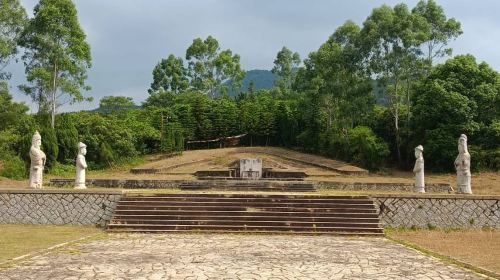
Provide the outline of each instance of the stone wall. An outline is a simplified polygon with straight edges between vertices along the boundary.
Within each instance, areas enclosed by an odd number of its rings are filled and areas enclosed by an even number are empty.
[[[111,218],[117,203],[121,197],[121,192],[70,191],[30,190],[20,190],[18,191],[0,191],[0,224],[70,224],[87,225],[94,224],[105,226]]]
[[[355,190],[353,191],[367,190],[407,191],[411,192],[414,191],[414,184],[406,183],[378,183],[356,182],[345,182],[325,181],[316,182],[316,187],[325,189],[346,190]],[[438,184],[426,184],[425,188],[426,192],[451,192],[452,190],[450,184],[444,183]]]
[[[445,195],[439,196],[407,196],[386,195],[373,197],[375,205],[379,210],[379,215],[382,226],[386,227],[429,228],[478,228],[487,227],[500,228],[500,197],[490,196]]]

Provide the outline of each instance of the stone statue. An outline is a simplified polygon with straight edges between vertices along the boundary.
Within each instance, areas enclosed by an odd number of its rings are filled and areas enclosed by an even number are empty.
[[[86,150],[86,146],[84,143],[80,142],[78,144],[78,154],[76,160],[76,172],[75,189],[86,189],[85,180],[85,170],[87,169],[87,165],[85,160]]]
[[[413,172],[415,175],[415,191],[421,193],[425,193],[424,171],[423,145],[420,145],[415,148],[415,155],[416,159],[414,167]]]
[[[470,156],[467,146],[467,136],[462,133],[458,141],[458,149],[459,153],[454,163],[456,169],[457,175],[457,192],[459,193],[472,194],[471,187]]]
[[[37,130],[32,137],[32,145],[29,153],[31,161],[29,183],[29,187],[35,189],[41,189],[43,181],[43,172],[44,166],[46,162],[46,156],[44,152],[40,149],[41,145],[41,136]]]

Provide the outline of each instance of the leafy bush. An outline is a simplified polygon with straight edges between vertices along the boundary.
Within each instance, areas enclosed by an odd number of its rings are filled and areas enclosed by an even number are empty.
[[[0,176],[18,180],[25,179],[27,174],[27,169],[24,161],[18,156],[10,154],[5,154],[1,156],[1,161]]]
[[[389,153],[388,145],[380,138],[376,136],[370,128],[365,126],[358,126],[350,131],[349,136],[350,155],[353,162],[357,163],[371,170],[375,170],[380,168]]]

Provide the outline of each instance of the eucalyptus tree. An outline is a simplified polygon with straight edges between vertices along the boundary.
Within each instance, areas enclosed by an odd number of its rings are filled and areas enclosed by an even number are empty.
[[[434,0],[419,1],[416,6],[412,9],[412,13],[415,26],[418,26],[417,35],[420,42],[422,42],[422,49],[427,60],[429,70],[433,63],[433,60],[442,57],[451,55],[452,49],[446,47],[449,41],[456,38],[462,34],[461,26],[460,22],[453,18],[447,18],[442,7],[438,5]]]
[[[407,102],[410,88],[412,68],[418,65],[419,55],[420,49],[413,23],[413,17],[405,4],[398,4],[393,8],[386,5],[374,9],[369,17],[365,20],[360,34],[363,39],[362,45],[365,52],[367,64],[371,73],[378,81],[386,91],[388,100],[388,106],[393,119],[395,143],[398,162],[401,163],[401,139],[400,118]]]
[[[241,68],[240,63],[240,55],[232,53],[231,49],[221,50],[218,42],[213,36],[209,36],[204,40],[198,38],[194,39],[192,43],[188,48],[186,52],[186,59],[188,62],[188,74],[190,78],[190,82],[191,88],[207,93],[213,98],[218,93],[222,93],[227,91],[227,87],[225,83],[230,82],[233,89],[239,89],[245,73]]]
[[[161,89],[166,91],[170,91],[177,94],[187,89],[189,85],[189,80],[187,76],[187,70],[184,66],[183,59],[170,54],[167,59],[162,59],[155,67],[153,71],[153,82],[150,87],[151,88],[147,91],[151,94]]]
[[[20,35],[26,24],[27,18],[26,12],[18,0],[0,0],[0,80],[6,79],[10,78],[10,73],[3,72],[5,68],[17,52],[18,42]]]
[[[277,54],[272,71],[278,78],[275,83],[282,91],[286,92],[291,89],[293,78],[294,80],[294,72],[299,66],[301,62],[300,55],[296,52],[294,53],[290,50],[284,46]]]
[[[34,7],[34,17],[30,19],[21,37],[20,45],[26,49],[23,58],[25,62],[28,85],[24,85],[20,87],[26,94],[31,96],[33,100],[39,103],[39,109],[50,111],[52,128],[54,128],[56,111],[59,105],[69,102],[73,103],[92,99],[83,97],[82,90],[90,90],[90,87],[86,85],[87,71],[91,66],[91,56],[90,47],[86,40],[86,36],[79,23],[75,6],[71,0],[42,0]],[[63,96],[67,99],[62,100]]]

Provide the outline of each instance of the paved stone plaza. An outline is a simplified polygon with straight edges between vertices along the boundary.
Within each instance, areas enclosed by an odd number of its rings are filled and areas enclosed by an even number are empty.
[[[48,254],[39,256],[21,263],[14,267],[0,271],[0,279],[240,279],[477,279],[482,279],[479,275],[436,260],[382,238],[370,238],[323,236],[293,236],[178,234],[164,235],[130,234],[110,234],[108,238],[100,239],[68,246]]]

